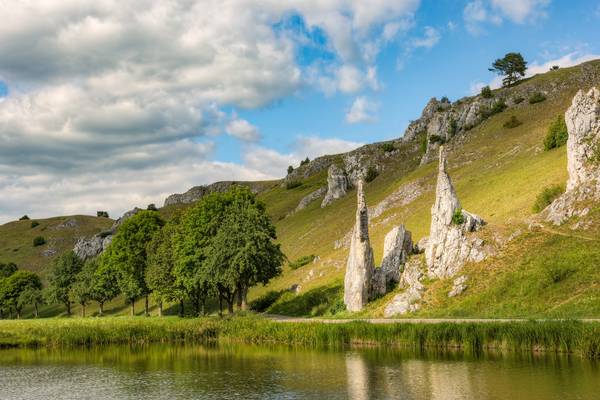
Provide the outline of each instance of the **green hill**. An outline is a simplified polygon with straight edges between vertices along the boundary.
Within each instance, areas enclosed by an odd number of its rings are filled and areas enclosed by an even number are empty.
[[[481,263],[465,265],[463,272],[469,277],[467,291],[452,299],[447,296],[453,280],[427,280],[423,305],[418,316],[600,317],[600,205],[594,205],[590,214],[593,223],[585,229],[556,228],[546,225],[542,228],[529,229],[536,197],[546,186],[565,183],[567,176],[565,147],[544,152],[543,141],[552,120],[566,111],[576,91],[600,84],[600,60],[550,72],[523,81],[513,87],[494,91],[495,98],[509,99],[512,103],[507,110],[494,114],[475,126],[460,132],[447,143],[450,174],[464,208],[482,216],[488,223],[481,233],[497,253]],[[327,184],[327,164],[342,162],[343,154],[323,157],[297,169],[287,180],[297,182],[288,189],[282,181],[262,183],[260,195],[276,224],[280,242],[290,261],[315,255],[314,261],[294,270],[286,264],[283,274],[265,287],[253,288],[251,298],[263,300],[268,312],[295,315],[347,315],[338,312],[348,249],[343,244],[354,223],[356,202],[354,190],[325,208],[320,208],[322,197],[310,203],[304,209],[294,212],[301,199]],[[379,175],[365,186],[368,207],[377,211],[370,221],[370,235],[377,265],[381,262],[384,236],[394,226],[402,223],[411,231],[415,242],[428,235],[437,174],[437,160],[420,165],[423,154],[422,134],[409,141],[398,140],[384,144],[372,144],[356,151],[362,164],[376,167]],[[0,225],[0,261],[13,261],[23,268],[41,271],[53,259],[42,254],[51,247],[59,253],[71,247],[78,236],[92,234],[111,226],[112,220],[77,216],[78,228],[58,229],[66,217],[39,220],[41,226],[31,229],[29,220]],[[385,306],[399,290],[371,303],[361,315],[381,316]],[[189,204],[174,204],[162,209],[161,213],[166,217]],[[33,248],[32,239],[41,233],[49,244]],[[528,93],[545,93],[546,101],[530,102]],[[523,123],[512,128],[504,126],[513,116]],[[470,102],[478,99],[466,97],[459,102]]]

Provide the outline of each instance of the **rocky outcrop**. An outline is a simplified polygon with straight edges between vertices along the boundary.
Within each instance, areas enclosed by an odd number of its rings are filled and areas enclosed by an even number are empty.
[[[357,187],[357,202],[356,221],[351,242],[349,256],[347,262],[344,284],[344,300],[347,310],[354,312],[362,310],[369,300],[371,296],[372,279],[374,271],[374,261],[373,252],[370,243],[368,229],[368,212],[363,191],[363,182],[359,181]]]
[[[411,232],[406,230],[403,224],[394,228],[385,236],[384,243],[383,259],[381,267],[375,270],[373,281],[373,293],[381,295],[385,294],[390,288],[394,284],[398,283],[405,264],[409,256],[413,251],[413,245]]]
[[[580,90],[575,96],[570,107],[565,114],[565,120],[568,131],[567,151],[568,163],[567,167],[569,176],[565,193],[553,202],[547,209],[547,220],[559,225],[574,216],[582,217],[588,214],[590,209],[584,206],[585,202],[600,200],[600,90],[592,88],[587,94]]]
[[[482,261],[485,257],[485,251],[482,240],[468,235],[469,233],[477,230],[485,223],[480,217],[463,210],[460,203],[447,170],[447,162],[444,147],[440,148],[438,180],[436,190],[436,200],[431,212],[431,227],[425,251],[426,261],[428,268],[428,274],[433,277],[445,278],[453,276],[462,266],[466,261]]]
[[[119,227],[128,219],[142,210],[137,207],[124,213],[120,218],[115,221],[109,230],[97,234],[91,237],[80,237],[73,248],[74,253],[81,259],[85,261],[86,260],[95,257],[102,253],[110,244]]]
[[[337,199],[344,197],[347,193],[349,185],[348,184],[348,179],[344,170],[333,164],[328,168],[328,175],[327,180],[328,186],[326,195],[322,202],[321,207],[323,208],[327,206]]]
[[[260,193],[264,188],[261,182],[245,182],[225,181],[221,181],[206,185],[196,186],[191,188],[187,192],[179,194],[173,194],[167,197],[164,202],[164,207],[175,204],[187,204],[195,202],[199,200],[208,194],[217,192],[220,193],[228,191],[232,186],[237,185],[248,187],[253,193]]]
[[[457,296],[461,294],[467,289],[467,285],[466,283],[468,279],[468,277],[464,275],[462,275],[454,279],[452,288],[448,294],[448,297],[453,297]]]
[[[327,189],[326,187],[322,187],[302,198],[297,206],[294,210],[293,213],[297,212],[305,208],[311,203],[315,201],[326,194],[327,193]]]
[[[424,287],[421,281],[424,277],[422,261],[420,257],[412,257],[406,264],[399,283],[400,287],[405,289],[403,292],[395,296],[391,302],[384,308],[384,317],[392,317],[397,315],[401,315],[417,311],[421,307],[419,302],[422,298]]]

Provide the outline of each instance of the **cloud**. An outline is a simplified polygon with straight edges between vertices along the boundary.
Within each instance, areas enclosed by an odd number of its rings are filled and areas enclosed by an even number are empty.
[[[364,96],[360,96],[355,99],[350,108],[346,114],[345,118],[348,123],[352,124],[370,122],[374,122],[376,119],[374,114],[377,110],[377,104],[371,101]]]
[[[490,0],[486,1],[480,0],[473,0],[466,5],[463,14],[466,29],[472,34],[477,35],[484,32],[482,25],[489,23],[496,25],[500,25],[505,18],[515,23],[522,24],[528,22],[533,22],[546,16],[546,8],[551,0]]]
[[[435,28],[430,26],[426,26],[424,30],[424,36],[419,38],[414,38],[411,43],[413,48],[431,48],[436,45],[439,41],[441,37],[440,31]]]
[[[293,1],[265,0],[190,1],[186,0],[104,0],[89,2],[70,0],[18,0],[0,7],[0,85],[9,90],[0,89],[0,201],[0,221],[28,212],[34,215],[93,211],[97,208],[112,210],[113,214],[146,202],[159,202],[164,195],[198,184],[221,179],[263,179],[274,176],[274,170],[251,159],[242,164],[223,163],[212,160],[214,153],[213,137],[224,132],[249,143],[260,139],[259,128],[236,116],[235,110],[265,107],[312,85],[332,92],[353,93],[366,89],[378,90],[376,58],[381,48],[411,26],[419,0],[376,0],[368,3],[358,0]],[[298,54],[310,39],[280,25],[292,16],[301,18],[308,30],[323,32],[324,43],[311,43],[326,54],[308,65],[299,64]]]
[[[236,117],[228,123],[226,127],[226,132],[230,135],[242,140],[247,141],[256,141],[260,139],[260,133],[257,127],[251,124],[245,120]]]

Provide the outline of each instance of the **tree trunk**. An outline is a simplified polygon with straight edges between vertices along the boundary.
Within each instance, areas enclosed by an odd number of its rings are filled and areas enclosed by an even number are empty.
[[[202,316],[206,315],[205,303],[205,299],[202,299],[201,302],[201,312]]]
[[[238,285],[238,289],[237,289],[235,294],[234,295],[237,301],[237,308],[239,312],[242,308],[242,291],[241,286]]]
[[[34,317],[37,319],[39,315],[38,304],[37,302],[34,302]]]
[[[219,316],[222,317],[223,313],[223,299],[220,293],[219,296]]]
[[[182,299],[180,299],[180,308],[179,313],[180,317],[184,317],[184,300]]]
[[[228,298],[227,300],[228,306],[228,310],[229,314],[233,314],[234,312],[234,299],[232,298]]]
[[[133,298],[131,301],[130,299],[131,309],[131,315],[132,317],[135,316],[135,301]]]
[[[71,303],[69,302],[67,302],[65,303],[66,307],[68,316],[71,316]]]
[[[247,297],[248,289],[246,285],[244,284],[242,284],[240,288],[240,294],[241,310],[243,311],[247,311],[248,307]]]
[[[103,316],[104,314],[104,302],[99,302],[99,316]]]
[[[146,317],[150,316],[149,311],[149,297],[147,294],[145,297],[145,315]]]
[[[16,313],[16,319],[21,319],[21,309],[19,308],[17,308],[15,309]]]
[[[81,304],[82,308],[81,309],[81,317],[84,318],[85,316],[85,311],[86,307],[85,304]]]

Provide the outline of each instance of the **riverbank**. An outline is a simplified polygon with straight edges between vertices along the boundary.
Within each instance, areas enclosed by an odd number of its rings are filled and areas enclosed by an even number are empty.
[[[458,349],[474,353],[487,350],[568,353],[591,359],[600,358],[600,322],[562,321],[486,322],[453,323],[455,322],[376,324],[358,321],[337,324],[273,321],[257,316],[239,316],[230,318],[209,318],[183,319],[175,317],[155,318],[88,318],[24,320],[0,320],[0,347],[41,347],[92,346],[114,344],[142,345],[152,343],[237,343],[260,344],[274,343],[297,346],[390,346],[420,349]]]

